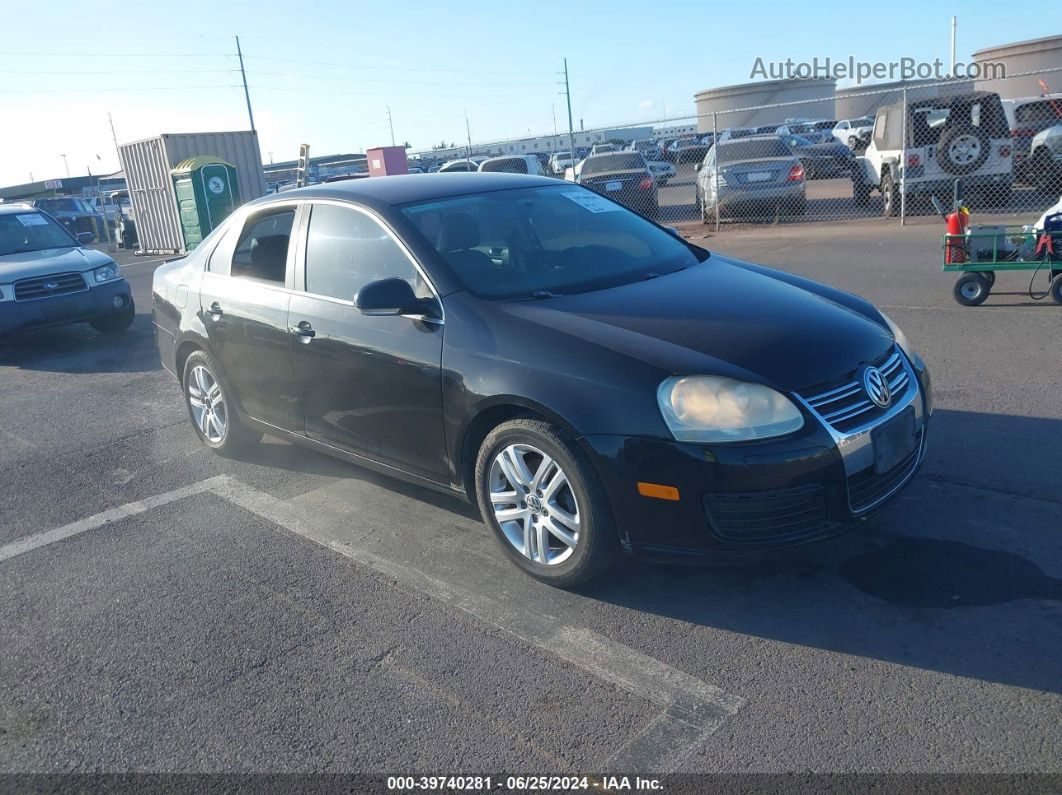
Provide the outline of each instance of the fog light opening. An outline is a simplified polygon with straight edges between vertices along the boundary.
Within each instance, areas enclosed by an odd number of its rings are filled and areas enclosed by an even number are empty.
[[[126,297],[123,295],[118,295],[113,298],[112,302],[114,309],[122,309],[126,304]]]

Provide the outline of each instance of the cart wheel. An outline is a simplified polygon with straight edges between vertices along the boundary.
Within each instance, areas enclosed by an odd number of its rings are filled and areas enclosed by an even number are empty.
[[[1062,272],[1053,278],[1050,284],[1050,293],[1053,300],[1058,304],[1062,304]]]
[[[984,271],[980,274],[986,279],[990,287],[994,287],[995,280],[996,276],[995,272],[989,271]]]
[[[990,293],[991,285],[980,273],[966,273],[957,280],[954,287],[954,295],[959,304],[966,306],[977,306],[984,302]]]

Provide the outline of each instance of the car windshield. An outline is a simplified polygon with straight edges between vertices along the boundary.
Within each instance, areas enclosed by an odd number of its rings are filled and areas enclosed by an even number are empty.
[[[77,241],[58,224],[46,215],[36,212],[0,214],[0,257],[17,253],[80,245]]]
[[[401,210],[452,269],[467,289],[477,296],[492,299],[526,299],[592,291],[662,275],[693,266],[708,256],[707,251],[699,254],[666,231],[608,199],[576,185],[503,190],[414,204]]]
[[[728,163],[790,156],[791,152],[781,138],[771,138],[767,139],[757,139],[726,142],[719,144],[717,155],[719,163]]]
[[[36,207],[47,212],[58,212],[75,211],[78,209],[73,199],[42,199],[35,202]]]
[[[644,159],[640,153],[634,152],[618,153],[601,156],[592,156],[585,161],[582,167],[582,174],[587,175],[627,170],[644,169],[645,165]]]

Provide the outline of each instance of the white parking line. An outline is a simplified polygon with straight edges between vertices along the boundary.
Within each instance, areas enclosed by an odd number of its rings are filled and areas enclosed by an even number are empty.
[[[109,523],[133,516],[189,496],[209,491],[227,481],[228,476],[220,475],[180,488],[142,500],[134,501],[57,528],[31,535],[0,546],[0,563],[36,549],[91,531]]]
[[[193,484],[113,508],[83,519],[0,546],[0,562],[197,494],[211,493],[266,520],[292,534],[311,541],[372,568],[403,585],[459,609],[492,626],[661,708],[660,712],[642,730],[613,752],[605,767],[625,774],[674,772],[680,763],[744,705],[744,700],[640,652],[590,630],[566,624],[559,618],[540,614],[498,599],[495,595],[473,591],[453,582],[443,581],[417,569],[376,555],[365,547],[365,541],[347,528],[346,532],[331,530],[308,509],[274,497],[223,474]]]
[[[489,595],[477,593],[452,582],[439,580],[417,569],[380,557],[362,546],[363,541],[347,528],[342,534],[327,529],[310,511],[231,479],[212,490],[218,495],[284,529],[370,567],[407,586],[460,609],[489,624],[629,692],[660,706],[663,710],[643,730],[614,752],[607,766],[628,773],[664,773],[676,770],[679,763],[743,706],[744,700],[588,629],[564,625],[553,619],[509,605]]]

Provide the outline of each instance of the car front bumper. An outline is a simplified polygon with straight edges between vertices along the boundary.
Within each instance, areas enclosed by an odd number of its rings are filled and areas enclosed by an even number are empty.
[[[929,374],[909,367],[918,388],[909,391],[874,424],[849,435],[837,433],[810,409],[803,429],[789,436],[756,442],[707,445],[616,435],[590,435],[583,437],[607,491],[624,549],[640,557],[692,563],[724,563],[758,558],[770,552],[839,535],[889,502],[911,479],[923,463],[931,404]],[[876,471],[873,432],[906,412],[912,412],[916,444],[899,462],[880,473]],[[640,495],[638,483],[666,485],[677,490],[678,499],[662,499]]]
[[[12,300],[0,302],[0,335],[26,330],[86,321],[126,310],[132,300],[130,285],[122,278],[73,293],[22,301]],[[122,306],[115,308],[114,301],[122,297]],[[91,273],[86,273],[85,278],[91,278]]]

